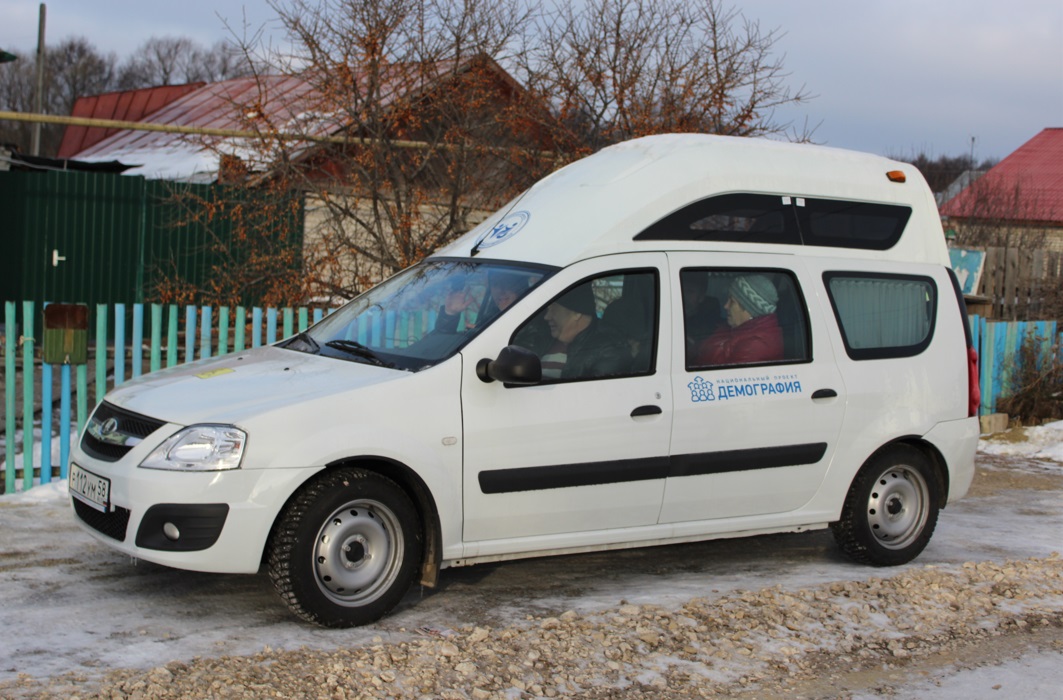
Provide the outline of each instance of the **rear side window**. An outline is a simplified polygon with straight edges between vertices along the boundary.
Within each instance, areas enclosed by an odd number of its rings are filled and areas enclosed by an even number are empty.
[[[636,240],[682,240],[793,244],[798,246],[801,242],[792,210],[792,198],[772,195],[746,194],[728,194],[702,200],[689,205],[657,222],[636,236]]]
[[[933,280],[927,277],[846,272],[831,272],[823,275],[833,309],[840,328],[848,356],[855,360],[863,360],[908,357],[919,354],[929,346],[933,335],[937,301],[937,291]]]
[[[903,206],[818,199],[806,199],[803,206],[796,208],[806,245],[879,250],[887,250],[898,242],[911,214],[911,209]]]
[[[711,197],[690,204],[658,221],[637,235],[634,240],[722,241],[761,244],[785,244],[875,250],[888,250],[899,241],[912,212],[908,206],[792,196],[745,193],[734,193]]]

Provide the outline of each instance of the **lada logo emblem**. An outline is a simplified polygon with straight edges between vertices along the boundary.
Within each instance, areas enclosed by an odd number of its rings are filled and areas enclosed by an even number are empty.
[[[112,417],[104,421],[100,427],[99,430],[101,436],[110,436],[118,432],[118,422],[116,418]]]

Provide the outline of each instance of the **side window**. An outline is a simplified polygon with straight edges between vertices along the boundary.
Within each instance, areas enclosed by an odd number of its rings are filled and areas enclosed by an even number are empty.
[[[729,194],[708,198],[691,204],[666,217],[635,236],[635,240],[689,240],[797,244],[801,242],[792,210],[791,198],[774,195],[750,194]]]
[[[861,360],[906,357],[919,354],[929,346],[933,334],[937,300],[936,286],[931,278],[914,276],[845,272],[831,272],[824,275],[825,283],[842,336],[848,356],[855,360]]]
[[[781,270],[759,269],[685,269],[680,274],[682,292],[687,371],[741,365],[808,362],[811,358],[807,311],[797,283],[792,274]]]
[[[567,290],[538,311],[514,333],[511,343],[533,350],[542,362],[544,382],[552,382],[612,378],[651,374],[655,365],[658,310],[658,278],[655,270],[637,270],[610,273],[583,281]]]
[[[635,240],[723,241],[733,242],[820,246],[858,249],[887,250],[900,240],[912,212],[911,208],[901,205],[748,193],[732,193],[711,197],[691,203],[656,222],[635,236]]]

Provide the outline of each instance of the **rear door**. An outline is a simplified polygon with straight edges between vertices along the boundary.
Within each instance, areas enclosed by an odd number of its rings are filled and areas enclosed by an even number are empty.
[[[671,470],[666,486],[660,523],[673,523],[782,513],[798,509],[816,494],[837,447],[845,409],[846,393],[828,336],[825,317],[818,302],[810,308],[807,300],[819,298],[821,285],[797,257],[780,255],[669,253],[675,324],[684,330],[684,341],[673,348],[672,392],[675,398],[671,448]],[[744,312],[730,312],[736,302]]]

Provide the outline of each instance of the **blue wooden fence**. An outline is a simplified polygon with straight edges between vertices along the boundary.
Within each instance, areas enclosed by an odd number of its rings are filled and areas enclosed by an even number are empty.
[[[90,348],[90,364],[94,364],[94,383],[90,383],[88,365],[55,365],[37,362],[35,352],[36,340],[15,330],[34,328],[35,302],[5,302],[3,343],[5,351],[4,390],[5,427],[3,493],[32,487],[38,474],[40,483],[47,483],[53,478],[66,479],[71,443],[85,426],[90,408],[113,387],[149,371],[271,343],[302,330],[322,319],[326,311],[320,308],[263,308],[188,306],[183,308],[173,305],[97,305],[95,312],[95,342]],[[22,374],[21,408],[16,379]],[[35,425],[35,415],[40,412],[39,437]],[[58,403],[58,425],[53,424]]]
[[[1054,355],[1057,361],[1063,361],[1060,351],[1063,346],[1063,335],[1058,330],[1056,321],[1036,321],[1002,322],[992,321],[973,315],[970,320],[974,343],[979,353],[979,380],[981,392],[981,415],[997,412],[997,400],[1008,395],[1013,389],[1012,383],[1020,366],[1020,349],[1029,340],[1040,346],[1040,358],[1048,358]]]
[[[95,343],[89,361],[94,364],[94,383],[90,384],[88,366],[42,364],[35,359],[35,340],[15,332],[15,328],[33,328],[35,309],[34,302],[5,302],[4,321],[5,372],[3,381],[5,416],[3,492],[29,489],[39,476],[40,483],[66,478],[71,444],[87,422],[90,407],[111,388],[149,371],[271,343],[300,331],[324,317],[324,309],[223,307],[123,304],[96,306]],[[1046,353],[1063,345],[1063,338],[1054,321],[1028,322],[995,322],[972,315],[969,320],[980,360],[981,414],[995,413],[997,400],[1011,390],[1008,384],[1018,362],[1020,349],[1027,338],[1034,337]],[[17,385],[20,353],[22,370],[21,413]],[[38,409],[41,417],[38,438],[34,425]],[[395,320],[387,319],[389,335]],[[58,425],[53,425],[58,402]],[[369,330],[359,326],[360,335]],[[382,329],[373,328],[374,337]]]

